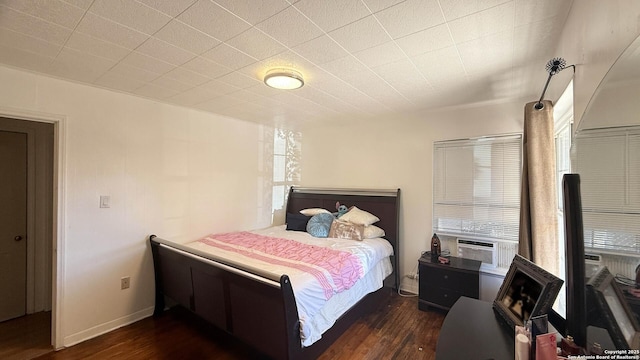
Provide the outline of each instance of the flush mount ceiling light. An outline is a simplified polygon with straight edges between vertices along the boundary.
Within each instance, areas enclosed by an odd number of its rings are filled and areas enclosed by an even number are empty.
[[[295,70],[278,68],[279,69],[273,69],[268,71],[264,78],[265,84],[273,88],[279,89],[290,90],[299,88],[304,85],[304,80],[301,74]]]

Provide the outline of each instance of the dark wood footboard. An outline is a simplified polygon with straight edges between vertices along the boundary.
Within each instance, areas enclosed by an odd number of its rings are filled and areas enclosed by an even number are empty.
[[[277,282],[237,269],[227,268],[227,266],[191,253],[162,244],[153,234],[150,238],[155,270],[156,288],[156,304],[154,315],[160,315],[164,310],[166,296],[217,327],[226,331],[244,342],[274,359],[312,359],[318,357],[355,321],[363,314],[373,311],[391,294],[391,288],[384,288],[365,297],[339,319],[330,330],[324,333],[321,339],[309,347],[302,347],[301,342],[298,313],[293,291],[288,276],[283,274]]]
[[[168,297],[219,328],[224,330],[269,356],[276,359],[296,359],[301,351],[301,343],[297,308],[289,278],[283,274],[277,282],[267,279],[260,280],[256,275],[226,268],[226,266],[190,253],[161,244],[156,237],[151,235],[150,239],[154,262],[156,283],[156,306],[154,314],[160,314],[164,309],[164,297]]]

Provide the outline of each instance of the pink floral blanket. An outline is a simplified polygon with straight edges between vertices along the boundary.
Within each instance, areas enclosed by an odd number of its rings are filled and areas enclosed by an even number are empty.
[[[271,264],[286,266],[307,272],[314,276],[323,288],[327,300],[334,294],[350,288],[359,279],[364,275],[363,266],[360,259],[355,255],[348,252],[302,243],[289,239],[269,237],[248,232],[235,232],[229,233],[210,235],[198,241],[212,247],[239,254]]]

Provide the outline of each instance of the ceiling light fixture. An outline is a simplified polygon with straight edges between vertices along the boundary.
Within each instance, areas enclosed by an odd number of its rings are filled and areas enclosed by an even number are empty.
[[[268,71],[264,78],[265,84],[273,88],[286,90],[290,90],[299,88],[304,85],[304,80],[301,74],[295,70],[279,68],[277,69],[273,69]]]

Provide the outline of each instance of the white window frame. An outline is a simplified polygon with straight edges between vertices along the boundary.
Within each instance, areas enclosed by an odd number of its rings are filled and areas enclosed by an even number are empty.
[[[566,279],[566,243],[564,227],[563,175],[572,172],[571,161],[571,151],[573,128],[573,79],[567,87],[554,106],[554,129],[555,155],[555,166],[557,197],[557,220],[558,228],[557,232],[558,248],[558,275],[562,280]],[[554,305],[552,308],[562,316],[566,316],[566,303],[565,286],[563,285]]]

